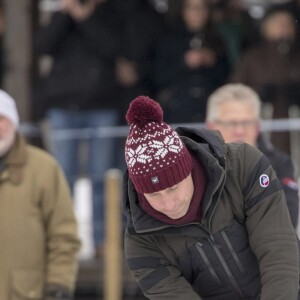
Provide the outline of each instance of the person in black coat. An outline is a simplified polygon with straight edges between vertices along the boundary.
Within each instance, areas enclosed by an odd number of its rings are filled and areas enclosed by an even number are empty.
[[[54,107],[69,110],[83,110],[117,108],[116,98],[114,93],[116,85],[114,73],[114,61],[118,51],[118,45],[119,37],[117,33],[117,29],[113,21],[114,12],[111,5],[107,2],[95,0],[88,0],[83,4],[76,0],[62,0],[61,10],[54,13],[50,21],[47,25],[40,27],[35,34],[34,45],[35,53],[40,56],[50,56],[53,62],[50,72],[43,79],[39,84],[37,88],[38,92],[36,96],[36,107],[41,111],[33,111],[38,119],[44,117],[46,112]]]
[[[180,19],[176,26],[166,35],[157,48],[155,77],[158,90],[158,94],[157,98],[165,110],[166,119],[169,122],[199,122],[204,121],[207,97],[213,90],[225,82],[227,76],[229,65],[222,41],[211,23],[209,1],[203,0],[184,0],[180,12]]]
[[[116,90],[115,68],[115,59],[118,52],[119,38],[117,27],[114,22],[115,12],[109,1],[99,0],[61,0],[61,10],[54,13],[49,23],[38,30],[35,36],[35,50],[37,55],[47,55],[51,57],[53,63],[49,73],[39,81],[34,94],[34,111],[35,119],[39,120],[45,118],[49,125],[49,133],[46,137],[49,149],[59,161],[66,175],[72,189],[77,178],[82,173],[81,156],[78,134],[72,135],[68,133],[61,138],[57,137],[61,130],[70,129],[74,130],[91,129],[90,134],[79,137],[88,141],[88,151],[84,173],[91,179],[93,199],[94,237],[97,253],[102,253],[104,236],[103,207],[103,179],[105,171],[113,166],[115,157],[114,150],[114,139],[100,136],[96,130],[101,127],[114,126],[118,124],[119,106]]]
[[[121,105],[122,113],[124,115],[131,100],[141,94],[153,95],[155,92],[153,79],[153,68],[155,47],[159,41],[164,35],[167,29],[164,15],[158,12],[149,0],[111,0],[117,12],[117,17],[118,31],[120,34],[120,51],[116,60],[116,76]]]

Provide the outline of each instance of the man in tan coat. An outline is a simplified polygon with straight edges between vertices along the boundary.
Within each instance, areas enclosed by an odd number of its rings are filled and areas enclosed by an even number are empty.
[[[66,181],[60,168],[54,159],[44,151],[27,144],[23,136],[18,132],[19,119],[14,100],[6,93],[0,90],[0,267],[0,300],[19,300],[23,299],[44,300],[67,300],[72,298],[77,270],[77,253],[80,247],[80,242],[77,236],[77,229],[70,195]]]

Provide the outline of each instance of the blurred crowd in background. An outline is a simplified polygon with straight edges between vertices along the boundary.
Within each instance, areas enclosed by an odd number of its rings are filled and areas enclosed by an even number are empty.
[[[272,118],[287,118],[291,105],[298,105],[300,71],[299,48],[299,21],[300,1],[293,1],[261,7],[261,12],[255,14],[242,0],[178,0],[166,1],[110,0],[106,1],[92,0],[59,0],[57,4],[57,11],[53,12],[49,18],[41,21],[40,27],[34,35],[34,54],[42,59],[50,58],[51,63],[46,69],[41,62],[38,79],[33,85],[32,112],[32,120],[36,122],[46,118],[56,128],[113,126],[125,124],[124,114],[129,102],[135,97],[142,94],[152,97],[161,103],[166,113],[166,120],[173,123],[194,122],[204,122],[207,98],[212,91],[226,82],[239,82],[249,85],[257,91],[265,103],[272,103]],[[286,133],[273,141],[280,149],[289,152],[289,138]],[[95,113],[101,113],[100,119]]]

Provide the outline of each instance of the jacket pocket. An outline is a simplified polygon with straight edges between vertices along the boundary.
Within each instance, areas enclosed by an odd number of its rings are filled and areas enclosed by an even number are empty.
[[[12,296],[11,300],[42,300],[43,296],[44,276],[43,271],[33,270],[14,270],[12,276]]]
[[[217,275],[207,256],[205,252],[202,248],[202,244],[199,242],[197,242],[196,245],[196,247],[203,261],[207,267],[211,275],[216,282],[220,285],[222,285],[221,281]]]

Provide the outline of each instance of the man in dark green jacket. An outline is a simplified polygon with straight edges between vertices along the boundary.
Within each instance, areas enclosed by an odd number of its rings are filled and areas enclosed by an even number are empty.
[[[190,299],[231,300],[239,299],[288,300],[297,300],[299,287],[299,260],[297,238],[290,219],[282,187],[267,159],[259,150],[247,144],[239,143],[226,144],[218,134],[211,131],[180,128],[175,131],[163,121],[163,113],[158,103],[146,97],[140,96],[132,102],[126,116],[130,129],[125,148],[125,156],[128,169],[124,178],[125,197],[124,202],[124,211],[127,217],[127,227],[125,235],[125,254],[129,267],[146,297],[150,299]]]

